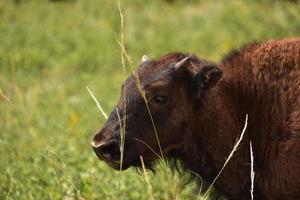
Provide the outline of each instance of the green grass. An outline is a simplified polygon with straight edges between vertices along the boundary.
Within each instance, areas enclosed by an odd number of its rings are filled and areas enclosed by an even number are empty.
[[[0,199],[78,199],[81,195],[86,199],[116,199],[119,173],[111,169],[97,159],[89,145],[93,133],[102,126],[104,120],[86,89],[88,85],[107,112],[111,111],[118,98],[120,85],[125,78],[122,71],[119,46],[120,20],[117,3],[110,0],[98,0],[52,2],[45,0],[25,0],[20,2],[9,0],[1,0],[0,5],[0,88],[12,101],[13,105],[0,98]],[[173,51],[193,52],[204,58],[219,61],[225,53],[232,49],[254,40],[300,36],[300,4],[283,1],[185,1],[158,1],[129,0],[120,2],[125,16],[125,39],[127,50],[137,65],[142,54],[147,54],[153,58]],[[122,173],[119,199],[149,199],[148,187],[143,179],[143,172],[139,173],[133,168]],[[155,175],[150,173],[149,177],[155,199],[173,199],[167,179],[171,176],[171,172],[160,167]],[[180,195],[180,199],[192,199],[196,188],[193,184],[184,188]],[[180,180],[176,174],[172,179],[172,187],[176,186]]]

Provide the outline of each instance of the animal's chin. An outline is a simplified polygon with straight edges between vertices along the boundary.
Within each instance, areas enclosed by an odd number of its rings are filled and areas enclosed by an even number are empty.
[[[141,163],[140,159],[133,159],[129,160],[123,160],[122,165],[120,161],[121,160],[103,160],[107,165],[116,170],[125,170],[129,168],[130,167],[136,167],[141,168],[143,167]],[[153,163],[148,161],[144,161],[145,168],[148,169],[153,170]]]
[[[116,170],[125,170],[129,168],[131,166],[125,163],[122,163],[122,166],[120,163],[110,162],[106,162],[110,167]]]
[[[100,159],[100,160],[105,162],[108,166],[116,170],[124,170],[128,169],[131,165],[126,162],[123,161],[121,165],[121,163],[120,160],[112,160],[104,159]]]
[[[117,170],[125,170],[132,166],[134,166],[134,162],[133,164],[130,160],[123,160],[122,162],[119,160],[110,160],[104,159],[103,161],[109,166],[114,169]]]

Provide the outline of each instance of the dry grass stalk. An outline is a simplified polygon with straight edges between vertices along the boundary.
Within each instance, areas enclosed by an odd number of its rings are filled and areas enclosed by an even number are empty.
[[[99,102],[92,92],[89,88],[90,87],[86,87],[86,88],[91,96],[95,102],[102,115],[103,115],[105,119],[108,119],[108,116],[107,115],[102,108]]]
[[[160,153],[160,156],[158,156],[159,159],[162,163],[163,168],[165,168],[166,169],[168,167],[166,159],[164,157],[163,151],[162,149],[158,135],[158,134],[154,121],[148,102],[146,98],[144,90],[142,89],[140,81],[136,73],[133,73],[136,78],[137,82],[137,86],[145,102],[146,107],[152,124],[155,136],[155,137],[157,141]],[[173,199],[177,200],[179,194],[176,193],[174,188],[173,188],[171,183],[172,183],[171,179],[167,174],[168,184],[170,189],[173,197]],[[149,149],[149,146],[151,150],[155,152],[156,155],[158,155],[149,145],[143,142]]]
[[[121,123],[121,119],[117,107],[116,110],[118,116],[121,129],[120,132],[120,140],[121,140],[120,144],[120,148],[121,156],[120,161],[121,165],[120,166],[120,171],[122,167],[125,140],[126,120],[127,111],[126,100],[126,90],[125,86],[123,90],[124,94],[124,111],[123,124]],[[120,54],[122,65],[124,75],[126,76],[126,69],[125,56],[127,59],[126,52],[126,51],[124,47],[125,46],[124,37],[124,19],[122,11],[119,2],[117,2],[120,18],[120,30],[121,28],[120,34],[120,38],[121,42],[118,42],[122,48]]]
[[[145,94],[143,90],[137,74],[135,73],[133,63],[131,58],[126,51],[124,39],[124,17],[119,3],[118,2],[118,6],[120,17],[121,23],[120,27],[121,31],[121,41],[117,43],[120,45],[121,51],[121,57],[124,74],[126,72],[125,61],[125,57],[131,68],[133,74],[136,78],[137,81],[136,82],[138,88],[146,104],[148,112],[150,116],[151,120],[154,130],[155,134],[160,150],[161,157],[163,158],[163,153],[158,136],[157,132],[152,115],[151,114]],[[126,96],[125,94],[124,96]]]
[[[121,179],[123,163],[124,153],[125,136],[125,130],[123,126],[122,125],[122,124],[119,112],[117,108],[116,109],[116,110],[120,126],[120,148],[119,146],[120,150],[120,164],[118,181],[117,198],[118,200],[119,198],[121,183]]]
[[[154,200],[153,192],[152,191],[152,187],[147,173],[143,159],[142,155],[141,157],[140,155],[140,159],[141,161],[142,167],[144,174],[145,180],[147,184],[148,188],[149,195],[151,200]]]
[[[120,42],[118,42],[119,45],[121,49],[121,58],[124,74],[126,74],[125,59],[129,65],[132,72],[136,79],[136,84],[140,92],[140,93],[144,100],[149,114],[154,131],[155,136],[157,141],[160,153],[160,156],[157,157],[162,161],[162,163],[164,168],[167,168],[167,163],[165,159],[158,135],[158,133],[155,125],[154,120],[149,107],[148,102],[146,98],[145,93],[141,85],[139,78],[137,74],[134,70],[134,66],[131,58],[126,51],[124,39],[124,17],[119,2],[117,2],[119,11],[120,19],[121,23],[120,24]],[[168,175],[168,183],[170,187],[173,197],[173,199],[178,199],[178,194],[175,194],[174,190],[172,186],[170,177]],[[154,150],[150,147],[151,150],[155,152],[156,155],[158,155]],[[148,147],[150,146],[146,144],[147,148]],[[122,130],[125,130],[124,126]],[[125,105],[126,107],[126,102]],[[125,125],[125,120],[124,123]]]
[[[48,157],[54,170],[55,174],[60,185],[63,187],[63,184],[61,179],[60,178],[60,172],[58,171],[62,170],[65,171],[66,176],[68,180],[71,184],[73,188],[76,192],[76,198],[80,200],[85,200],[85,198],[81,196],[80,190],[77,188],[75,184],[67,166],[63,159],[58,153],[53,150],[52,151],[44,139],[44,142],[45,148],[48,154]],[[62,167],[61,168],[59,163],[55,161],[54,157],[58,158],[61,163],[62,163]]]
[[[116,107],[116,110],[120,126],[120,155],[121,153],[120,158],[120,172],[122,168],[122,167],[124,152],[125,136],[125,130],[122,126],[120,115],[118,110]]]
[[[163,158],[149,145],[145,142],[137,138],[133,138],[133,139],[138,141],[139,142],[143,144],[151,150],[158,158],[158,159],[162,160]]]
[[[8,96],[3,93],[1,89],[0,90],[0,99],[3,99],[13,105],[14,105],[12,101],[8,98]]]
[[[163,159],[163,153],[158,136],[157,132],[152,115],[151,114],[149,106],[143,90],[140,83],[138,75],[135,73],[132,60],[131,58],[126,51],[124,39],[124,18],[119,2],[117,2],[119,11],[120,19],[121,22],[120,27],[121,36],[120,37],[121,41],[119,42],[118,43],[121,49],[121,59],[124,73],[126,72],[125,61],[125,57],[131,68],[133,74],[136,78],[136,83],[141,94],[146,104],[148,112],[150,116],[153,127],[160,151],[161,156]],[[124,96],[126,96],[125,94]]]
[[[197,200],[200,199],[201,199],[201,195],[203,186],[203,180],[201,176],[195,172],[190,170],[188,171],[192,174],[193,174],[198,178],[199,178],[201,184],[200,184],[197,197]]]
[[[123,164],[124,153],[124,149],[126,129],[126,117],[127,113],[126,98],[126,89],[125,86],[123,91],[124,93],[124,111],[123,124],[122,122],[119,113],[118,109],[116,107],[116,111],[118,116],[120,127],[120,171],[118,180],[117,199],[119,198],[119,195],[121,183],[121,179],[122,171],[121,171]],[[123,14],[121,10],[120,4],[117,0],[117,2],[120,18],[120,42],[118,42],[121,47],[123,47],[125,46],[124,41],[124,19]],[[124,75],[126,75],[126,65],[125,61],[126,61],[125,57],[126,57],[124,52],[126,52],[125,49],[121,48],[120,54],[123,71]]]
[[[251,181],[251,187],[250,191],[251,195],[251,199],[253,200],[254,198],[253,191],[254,193],[254,180],[255,176],[254,167],[254,159],[253,152],[252,143],[250,140],[250,151],[251,167],[251,171],[250,175]]]
[[[244,127],[240,136],[238,140],[235,144],[232,151],[230,153],[223,166],[211,184],[204,195],[204,199],[207,199],[207,195],[208,195],[213,185],[221,174],[228,163],[232,157],[234,153],[238,148],[239,145],[243,138],[245,132],[247,128],[248,122],[248,114],[246,114],[246,118],[245,120]]]

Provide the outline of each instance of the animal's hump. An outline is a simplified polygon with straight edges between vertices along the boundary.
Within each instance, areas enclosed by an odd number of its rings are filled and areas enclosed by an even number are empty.
[[[236,59],[242,54],[246,51],[250,51],[250,50],[258,47],[261,43],[260,41],[256,41],[249,43],[245,44],[239,48],[232,49],[232,50],[223,57],[222,61],[225,62],[230,62]]]
[[[273,40],[269,40],[261,42],[262,41],[255,41],[242,46],[241,48],[234,49],[224,56],[223,60],[222,58],[222,63],[228,63],[235,62],[243,56],[243,59],[247,58],[247,57],[254,61],[259,61],[263,58],[271,57],[279,59],[283,57],[292,57],[295,59],[299,59],[294,61],[299,63],[300,59],[300,38],[288,38],[290,39]],[[283,58],[286,59],[288,58]]]

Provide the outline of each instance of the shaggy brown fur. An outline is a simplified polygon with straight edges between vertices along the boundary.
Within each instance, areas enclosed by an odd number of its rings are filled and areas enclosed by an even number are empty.
[[[254,154],[254,169],[255,173],[254,194],[255,199],[267,199],[274,200],[278,199],[293,200],[300,199],[300,39],[287,39],[251,44],[238,51],[233,52],[216,65],[210,62],[198,59],[196,56],[179,53],[171,54],[156,60],[143,62],[136,72],[139,78],[153,117],[164,156],[182,161],[184,167],[197,173],[208,183],[212,182],[223,165],[241,132],[244,124],[246,112],[249,116],[249,124],[242,142],[223,172],[216,182],[215,187],[232,199],[250,199],[250,164],[249,142],[252,141]],[[127,108],[125,151],[123,169],[133,166],[140,166],[139,155],[143,156],[148,167],[157,157],[144,143],[159,153],[159,148],[145,104],[137,86],[137,79],[132,75],[125,83],[120,101],[117,107],[122,118],[125,119],[124,104]],[[118,137],[120,129],[116,112],[113,112],[105,126],[93,139],[93,146],[97,155],[111,166],[118,169],[119,165]],[[173,65],[188,56],[191,58],[178,70]]]

